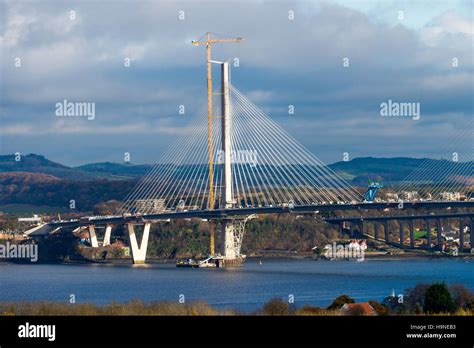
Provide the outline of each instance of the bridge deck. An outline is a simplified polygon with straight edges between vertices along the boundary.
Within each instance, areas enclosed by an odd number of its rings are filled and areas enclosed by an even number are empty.
[[[467,212],[463,213],[459,213],[439,214],[407,215],[382,216],[374,217],[370,217],[356,216],[346,217],[326,218],[323,220],[329,223],[350,222],[375,221],[403,220],[421,219],[420,220],[453,218],[474,217],[474,212]]]
[[[291,208],[287,206],[269,207],[263,207],[205,210],[166,212],[155,214],[124,216],[91,217],[78,220],[64,221],[54,221],[48,224],[54,226],[75,227],[80,226],[95,225],[118,224],[130,222],[151,221],[155,221],[173,219],[196,218],[207,219],[224,219],[227,217],[248,216],[254,214],[271,214],[294,213],[309,213],[327,211],[362,210],[376,209],[381,210],[388,208],[399,209],[399,202],[382,202],[372,203],[364,202],[362,203],[356,203],[325,205],[307,205],[295,206]],[[474,201],[424,201],[422,202],[403,202],[403,209],[426,209],[455,208],[474,208]],[[400,219],[409,218],[408,216],[399,216]],[[438,215],[427,215],[434,218]],[[380,216],[375,219],[382,219]]]

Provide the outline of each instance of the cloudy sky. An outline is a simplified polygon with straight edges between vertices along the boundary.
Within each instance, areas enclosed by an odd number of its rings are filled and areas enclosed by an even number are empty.
[[[216,45],[212,57],[221,60],[238,58],[239,66],[232,69],[232,83],[310,150],[328,164],[342,159],[345,151],[352,157],[377,156],[449,157],[453,151],[472,156],[473,134],[473,6],[471,0],[349,1],[185,1],[30,1],[1,1],[0,43],[1,61],[0,153],[40,153],[53,160],[69,165],[107,161],[122,162],[124,152],[129,152],[133,163],[152,163],[169,144],[187,131],[185,125],[206,101],[205,50],[190,43],[208,31],[227,37],[245,37],[244,43]],[[388,101],[420,103],[421,118],[380,116],[380,104]],[[64,100],[95,103],[95,118],[57,116],[55,104]],[[185,105],[185,115],[179,113],[179,105]],[[294,114],[288,114],[288,105],[294,105]],[[126,58],[130,58],[130,67],[123,66]]]

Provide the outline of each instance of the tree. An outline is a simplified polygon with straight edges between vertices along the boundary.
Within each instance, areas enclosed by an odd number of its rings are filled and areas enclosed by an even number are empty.
[[[414,312],[419,314],[420,311],[423,307],[425,298],[425,294],[430,285],[422,283],[417,285],[413,288],[407,289],[405,293],[404,300],[407,307],[410,312]]]
[[[331,305],[326,308],[329,310],[340,309],[344,304],[349,303],[355,303],[354,299],[353,299],[347,295],[341,295],[334,300]]]
[[[121,207],[123,203],[119,201],[115,200],[108,200],[110,201],[100,203],[95,205],[94,208],[94,213],[101,215],[112,215]]]
[[[275,298],[264,304],[263,311],[265,315],[290,315],[291,311],[288,302],[278,298]]]
[[[389,311],[389,307],[374,300],[370,300],[369,303],[374,309],[379,316],[383,316],[388,315]]]
[[[455,310],[455,306],[453,300],[449,291],[445,283],[435,283],[429,286],[425,293],[424,306],[424,311],[427,313],[441,313],[452,312]]]
[[[455,284],[451,286],[450,285],[449,290],[451,295],[456,309],[461,308],[467,309],[472,308],[472,307],[474,303],[474,294],[462,284]]]
[[[402,298],[397,296],[388,296],[382,301],[382,305],[386,306],[388,308],[389,312],[389,313],[398,314],[407,314],[410,312],[409,311],[407,307],[404,303]]]

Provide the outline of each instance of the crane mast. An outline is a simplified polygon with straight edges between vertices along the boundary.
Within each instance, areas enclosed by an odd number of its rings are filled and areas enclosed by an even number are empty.
[[[212,59],[211,48],[213,43],[222,43],[239,42],[243,40],[242,38],[235,38],[217,39],[211,38],[211,32],[206,32],[206,41],[192,41],[192,44],[196,46],[202,45],[206,45],[207,65],[207,80],[208,114],[208,157],[209,179],[209,186],[208,209],[213,211],[215,202],[214,193],[214,184],[213,161],[213,103],[212,98],[213,94],[212,91],[213,87],[212,80],[212,71],[211,67]],[[212,221],[210,223],[210,250],[211,256],[214,256],[214,225]]]

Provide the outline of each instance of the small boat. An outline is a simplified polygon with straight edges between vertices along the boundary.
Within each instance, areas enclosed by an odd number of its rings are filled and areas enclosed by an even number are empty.
[[[187,268],[197,268],[199,267],[199,263],[196,261],[192,259],[189,259],[185,260],[178,260],[176,264],[176,267]]]
[[[214,268],[218,267],[218,258],[213,257],[209,256],[209,257],[203,260],[196,260],[192,259],[182,260],[178,260],[176,264],[176,267],[187,268]]]
[[[217,266],[216,260],[212,257],[208,257],[207,259],[199,261],[198,264],[200,265],[197,267],[202,268],[216,268]]]

